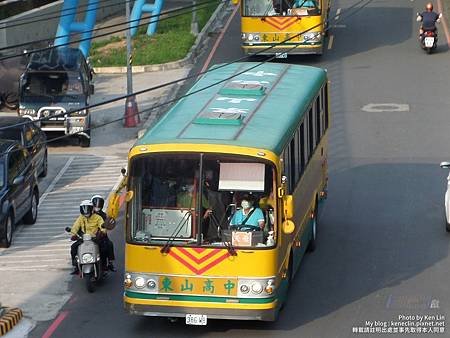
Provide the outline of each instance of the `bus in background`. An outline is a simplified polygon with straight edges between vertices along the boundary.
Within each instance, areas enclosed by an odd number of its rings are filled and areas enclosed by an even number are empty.
[[[242,46],[244,53],[247,54],[260,53],[260,55],[275,55],[280,58],[285,58],[289,55],[300,54],[316,54],[320,55],[323,53],[324,41],[326,35],[327,25],[330,8],[330,0],[234,0],[236,3],[240,1]],[[292,37],[292,39],[281,44],[281,42]],[[272,49],[264,50],[272,46]]]
[[[327,177],[327,138],[329,123],[328,85],[326,72],[320,68],[276,63],[235,63],[207,72],[189,91],[208,88],[178,101],[157,124],[145,133],[130,150],[127,174],[122,185],[126,187],[126,232],[124,294],[124,304],[129,313],[147,316],[181,317],[190,325],[206,325],[208,318],[274,321],[287,297],[287,291],[306,249],[315,249],[319,210],[326,195]],[[119,201],[115,192],[109,201]],[[111,207],[117,211],[117,204]]]

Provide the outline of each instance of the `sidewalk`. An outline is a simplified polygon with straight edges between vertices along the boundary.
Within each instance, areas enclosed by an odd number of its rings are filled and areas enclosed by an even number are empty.
[[[0,298],[2,303],[10,307],[18,307],[23,311],[24,317],[19,324],[10,331],[5,337],[14,338],[26,337],[33,328],[36,322],[53,320],[71,296],[72,291],[69,287],[72,277],[68,275],[67,270],[55,270],[53,271],[24,271],[20,273],[21,278],[14,278],[14,272],[10,272],[10,277],[0,285]],[[124,128],[125,99],[100,106],[91,110],[92,124],[93,128],[92,133],[91,148],[82,149],[83,154],[92,154],[113,155],[126,158],[130,147],[135,143],[139,131],[150,128],[171,105],[166,105],[150,111],[153,106],[172,100],[181,94],[179,92],[182,82],[136,96],[141,121],[135,128]],[[133,91],[135,92],[177,80],[188,76],[197,55],[201,52],[208,37],[207,31],[214,30],[221,24],[221,20],[228,12],[224,7],[214,13],[218,17],[211,19],[211,24],[207,24],[199,36],[189,55],[185,59],[171,65],[158,65],[151,68],[152,72],[133,73]],[[94,104],[125,95],[127,91],[127,78],[126,73],[112,74],[105,74],[100,71],[94,77],[95,93],[89,103]],[[44,279],[54,281],[59,287],[45,289],[45,292],[39,291],[39,283],[29,283],[30,279],[35,282]],[[165,1],[164,10],[187,5],[192,2],[183,0]],[[53,154],[71,152],[70,148],[56,145],[51,148]],[[121,18],[113,18],[100,25],[109,25]]]

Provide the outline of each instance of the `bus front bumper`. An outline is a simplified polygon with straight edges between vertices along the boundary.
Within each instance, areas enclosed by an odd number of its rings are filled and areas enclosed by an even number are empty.
[[[263,307],[259,306],[255,306],[249,307],[248,305],[244,308],[236,308],[237,304],[233,304],[235,307],[222,307],[225,305],[233,305],[231,304],[216,304],[213,308],[211,303],[208,307],[196,306],[190,302],[180,302],[181,304],[173,304],[169,305],[157,304],[143,304],[140,302],[137,304],[135,298],[131,304],[130,300],[125,295],[124,300],[125,308],[129,314],[156,317],[178,317],[185,318],[187,314],[193,314],[206,315],[208,319],[250,320],[271,321],[275,321],[278,315],[279,309],[277,305],[277,301],[267,304]],[[189,305],[185,303],[191,303]]]
[[[251,55],[256,53],[259,55],[275,55],[280,54],[287,53],[287,55],[305,55],[312,54],[321,55],[323,52],[323,45],[322,44],[318,45],[303,46],[294,48],[279,47],[275,47],[267,49],[270,45],[263,46],[259,45],[258,46],[252,45],[254,46],[244,45],[242,46],[243,50],[246,55]]]

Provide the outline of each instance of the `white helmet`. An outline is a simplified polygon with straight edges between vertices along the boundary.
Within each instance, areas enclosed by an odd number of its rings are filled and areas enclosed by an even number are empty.
[[[80,204],[80,213],[85,216],[91,216],[93,212],[93,205],[91,201],[89,200],[83,200]]]
[[[98,208],[98,210],[102,210],[103,209],[105,200],[104,199],[101,195],[94,195],[93,197],[92,195],[91,201],[94,207],[94,208]]]

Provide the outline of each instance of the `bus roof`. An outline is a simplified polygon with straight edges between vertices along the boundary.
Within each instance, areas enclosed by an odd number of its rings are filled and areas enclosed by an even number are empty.
[[[298,123],[326,79],[326,73],[323,69],[307,66],[273,63],[249,63],[234,63],[207,73],[188,91],[193,94],[178,101],[155,126],[150,129],[137,141],[136,145],[161,144],[165,143],[216,144],[257,148],[280,154],[286,142],[290,140]],[[209,87],[197,93],[193,93],[205,87]],[[224,81],[216,85],[220,81]]]

